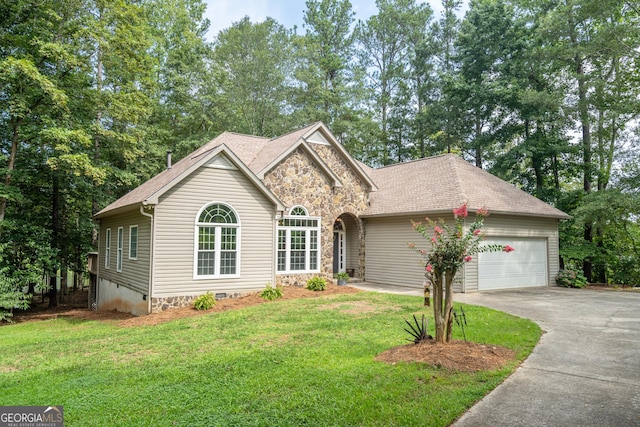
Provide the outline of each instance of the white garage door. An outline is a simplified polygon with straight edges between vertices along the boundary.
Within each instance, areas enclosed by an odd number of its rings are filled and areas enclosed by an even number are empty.
[[[482,244],[492,244],[509,245],[516,250],[510,253],[500,252],[490,252],[480,253],[478,257],[478,290],[505,289],[547,285],[547,250],[546,239],[520,238],[508,238],[494,238],[488,239]]]

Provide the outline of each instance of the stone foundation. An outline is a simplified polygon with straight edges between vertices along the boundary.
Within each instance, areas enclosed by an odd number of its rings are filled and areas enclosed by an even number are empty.
[[[313,277],[318,276],[322,277],[326,279],[328,283],[333,279],[324,274],[318,273],[306,273],[308,274],[286,275],[278,275],[276,278],[276,286],[306,287],[307,281]]]
[[[179,296],[160,298],[152,298],[151,303],[152,309],[152,313],[157,313],[165,311],[165,310],[179,308],[193,305],[193,300],[197,298],[200,295],[191,295],[189,296]],[[235,298],[243,296],[248,294],[252,292],[241,293],[238,292],[234,293],[226,293],[226,298]]]

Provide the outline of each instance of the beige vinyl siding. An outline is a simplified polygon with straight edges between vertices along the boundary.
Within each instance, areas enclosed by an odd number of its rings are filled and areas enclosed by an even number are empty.
[[[112,282],[144,294],[149,294],[149,271],[150,249],[150,219],[142,215],[137,211],[100,219],[99,254],[99,276]],[[129,260],[129,227],[138,225],[137,260]],[[122,271],[117,272],[117,252],[118,230],[119,226],[123,228],[123,240]],[[105,268],[105,236],[107,228],[111,229],[110,269]]]
[[[403,216],[399,217],[371,218],[365,219],[365,248],[366,280],[371,282],[422,288],[425,280],[423,261],[419,254],[408,248],[408,242],[414,242],[418,248],[429,250],[430,242],[422,237],[412,228],[411,219],[415,221],[423,220],[424,216]],[[452,216],[446,220],[452,220]]]
[[[365,263],[366,267],[366,280],[372,282],[417,287],[422,287],[424,279],[424,266],[419,255],[407,248],[407,242],[414,242],[418,248],[429,250],[429,242],[412,229],[409,215],[400,217],[370,218],[365,219],[366,243]],[[500,215],[490,215],[485,221],[483,229],[489,239],[493,237],[545,238],[547,242],[548,256],[547,262],[549,278],[547,283],[552,285],[559,268],[558,238],[557,219]],[[459,272],[454,287],[454,291],[473,292],[478,291],[478,272],[477,255]],[[467,220],[468,225],[476,218],[472,213]],[[449,224],[454,224],[452,215],[445,218]],[[415,216],[415,220],[423,219]]]
[[[491,215],[485,219],[483,230],[486,234],[486,238],[497,237],[540,238],[546,239],[547,245],[547,257],[548,279],[547,285],[553,285],[555,282],[555,277],[559,269],[559,254],[558,219],[532,217],[497,215]],[[474,260],[465,266],[464,292],[474,292],[478,290],[478,269],[477,256]],[[468,220],[474,221],[472,216]]]
[[[214,168],[203,166],[162,196],[155,210],[156,244],[155,242],[153,297],[164,297],[180,295],[198,295],[208,291],[217,292],[229,292],[258,289],[265,286],[267,282],[274,281],[274,245],[275,213],[273,205],[240,170]],[[232,207],[238,215],[240,225],[238,263],[240,277],[230,278],[194,279],[194,250],[196,217],[201,208],[213,202],[223,203]]]

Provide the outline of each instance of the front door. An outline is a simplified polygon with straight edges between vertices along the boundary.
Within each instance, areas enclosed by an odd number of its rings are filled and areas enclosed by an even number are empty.
[[[344,227],[342,222],[339,218],[334,224],[334,233],[333,256],[333,272],[336,273],[340,272],[344,272],[346,267],[346,259],[345,261],[346,253],[346,243]]]

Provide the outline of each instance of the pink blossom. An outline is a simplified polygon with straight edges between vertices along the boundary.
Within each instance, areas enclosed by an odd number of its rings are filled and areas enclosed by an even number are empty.
[[[443,233],[443,229],[438,226],[435,226],[434,228],[434,232],[437,236],[438,235]]]
[[[503,249],[503,251],[508,253],[514,251],[514,248],[509,245],[506,245]]]
[[[489,214],[488,210],[485,208],[484,208],[477,209],[476,214],[476,215],[484,217],[487,217]]]
[[[432,237],[431,240],[432,243],[436,243],[437,241],[436,237]]]
[[[459,217],[466,218],[468,214],[467,209],[467,205],[465,202],[463,205],[458,208],[453,210],[453,213],[456,218]]]
[[[464,256],[464,261],[466,262],[470,262],[472,259],[472,257],[470,256],[466,256],[465,258]]]
[[[428,273],[431,273],[433,270],[433,268],[431,264],[428,264],[425,269]]]
[[[477,230],[474,230],[473,234],[474,236],[478,236],[481,232],[481,230],[479,229],[475,229]]]
[[[411,242],[410,243],[409,241],[408,246],[410,249],[414,249],[415,247],[415,243]]]

